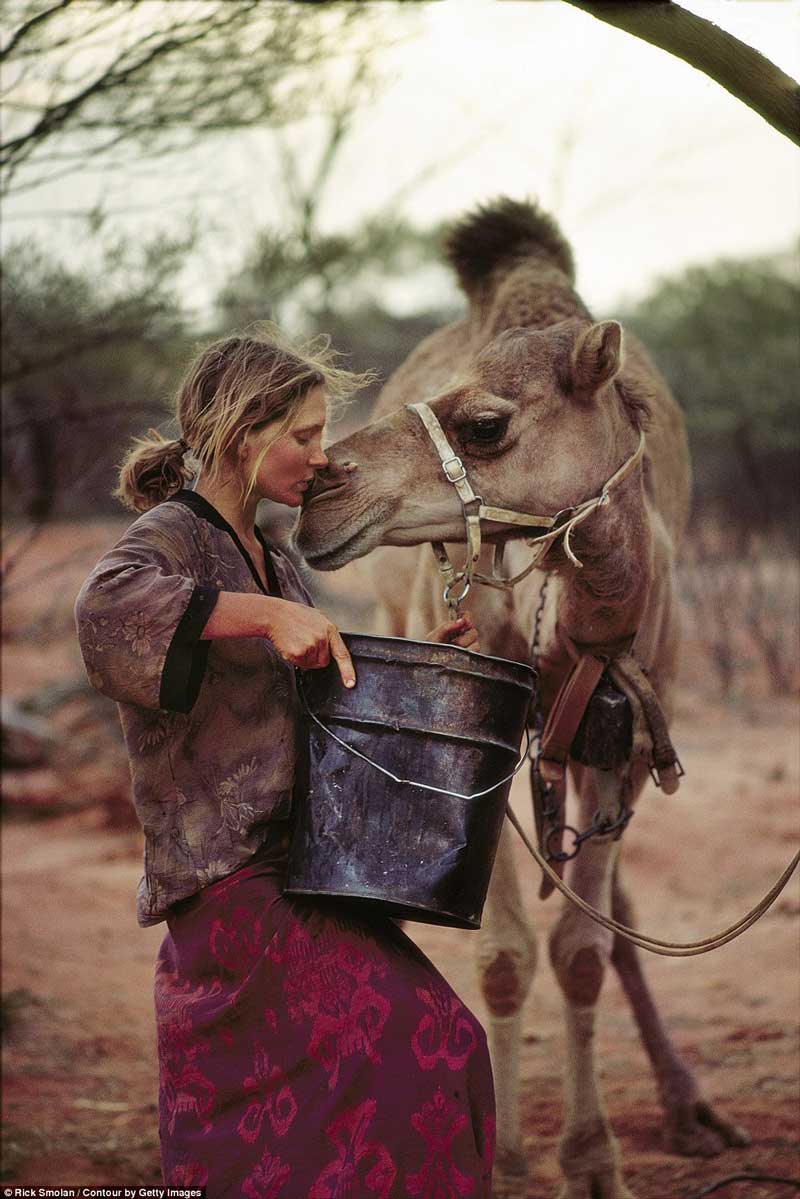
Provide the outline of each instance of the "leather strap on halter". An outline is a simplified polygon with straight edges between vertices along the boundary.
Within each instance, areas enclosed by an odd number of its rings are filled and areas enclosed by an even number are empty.
[[[464,599],[473,581],[497,588],[510,589],[528,575],[538,566],[554,542],[561,537],[565,554],[576,569],[582,568],[582,564],[572,549],[570,540],[573,530],[600,507],[610,502],[613,489],[632,473],[644,455],[645,439],[642,431],[636,449],[607,481],[598,495],[552,515],[535,515],[484,504],[483,498],[474,491],[460,457],[454,453],[437,418],[428,404],[420,402],[408,405],[420,418],[436,449],[446,478],[455,488],[461,502],[466,527],[467,555],[462,570],[454,568],[441,541],[432,542],[432,547],[445,583],[445,600],[454,608]],[[527,543],[535,549],[531,561],[522,571],[510,578],[499,577],[495,567],[489,576],[478,572],[477,565],[481,549],[481,520],[527,528],[543,528],[546,532],[526,538]],[[462,589],[457,596],[453,596],[453,589],[460,584]]]

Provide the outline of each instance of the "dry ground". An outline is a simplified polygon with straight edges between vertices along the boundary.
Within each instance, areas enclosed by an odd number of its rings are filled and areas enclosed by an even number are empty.
[[[3,825],[4,1145],[1,1181],[19,1184],[142,1185],[159,1182],[155,1103],[155,1057],[151,994],[152,964],[162,930],[136,927],[132,901],[140,870],[140,839],[133,829],[109,827],[110,801],[81,808],[81,795],[63,796],[75,809],[38,819],[24,818],[18,785],[12,812]],[[707,1162],[672,1157],[662,1152],[655,1088],[620,990],[610,975],[604,989],[598,1049],[609,1113],[621,1143],[627,1181],[640,1199],[688,1199],[717,1178],[745,1171],[797,1177],[800,1173],[797,1147],[800,1051],[798,1047],[800,889],[796,877],[772,910],[741,939],[709,955],[680,961],[650,956],[647,971],[679,1045],[700,1076],[710,1100],[753,1135],[751,1145]],[[642,928],[676,940],[700,937],[730,924],[755,902],[783,869],[799,840],[797,705],[788,701],[712,702],[695,679],[681,699],[675,739],[688,775],[677,797],[647,791],[625,836],[624,856]],[[110,535],[107,525],[67,530],[31,551],[24,564],[28,581],[8,598],[5,688],[20,696],[77,669],[66,613],[78,581]],[[544,953],[529,1002],[521,1068],[525,1080],[524,1123],[532,1174],[524,1199],[548,1199],[557,1192],[556,1144],[561,1114],[560,1083],[563,1043],[559,995]],[[472,933],[418,926],[410,931],[471,1005],[482,1010],[471,958]],[[542,947],[560,899],[538,902],[535,869],[520,845],[519,866]],[[737,1199],[779,1199],[790,1190],[749,1181],[717,1193]],[[516,781],[516,810],[529,822],[525,780]],[[14,640],[14,632],[39,614],[36,639]],[[54,574],[53,565],[82,547],[84,556]]]

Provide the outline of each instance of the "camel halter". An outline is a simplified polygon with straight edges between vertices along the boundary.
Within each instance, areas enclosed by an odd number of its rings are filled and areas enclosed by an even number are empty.
[[[607,481],[598,495],[550,516],[534,515],[484,504],[482,497],[473,490],[460,457],[454,453],[435,414],[427,403],[419,402],[406,405],[419,416],[440,458],[445,477],[455,488],[461,503],[466,529],[467,553],[462,569],[455,570],[442,541],[433,541],[431,545],[445,583],[444,600],[455,617],[473,582],[509,591],[536,568],[557,539],[563,536],[563,547],[568,558],[578,570],[584,566],[572,549],[570,539],[573,530],[599,508],[610,503],[613,489],[628,477],[643,457],[646,440],[642,431],[636,450]],[[480,573],[477,569],[482,543],[481,520],[524,527],[540,527],[548,531],[525,539],[527,544],[536,548],[529,564],[514,577],[503,577],[498,572],[498,549],[496,545],[491,575]]]

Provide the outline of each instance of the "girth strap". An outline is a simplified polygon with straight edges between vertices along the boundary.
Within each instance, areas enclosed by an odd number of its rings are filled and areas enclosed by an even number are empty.
[[[571,745],[593,693],[605,668],[615,684],[627,697],[632,709],[634,732],[633,757],[644,757],[649,765],[654,782],[668,795],[676,792],[684,772],[671,740],[666,718],[657,695],[643,669],[628,651],[607,658],[587,653],[581,654],[557,694],[541,737],[539,763],[542,778],[547,782],[555,783],[563,779]]]
[[[606,665],[605,660],[585,652],[578,659],[571,672],[559,690],[542,734],[538,766],[545,782],[559,782],[563,777],[571,746],[584,713]]]
[[[650,743],[648,756],[653,780],[666,794],[672,794],[678,790],[680,779],[684,772],[671,740],[665,715],[652,685],[641,667],[630,654],[626,653],[615,657],[609,664],[609,673],[612,680],[628,698],[634,713],[634,728],[642,722],[636,719],[640,712],[647,731],[644,741]]]

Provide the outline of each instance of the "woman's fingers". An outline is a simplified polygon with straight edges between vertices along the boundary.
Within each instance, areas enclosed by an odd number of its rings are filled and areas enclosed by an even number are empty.
[[[270,600],[269,621],[265,621],[265,632],[285,660],[296,667],[307,670],[326,667],[333,655],[345,686],[351,687],[355,685],[355,672],[351,658],[335,625],[322,613],[311,607],[291,601]]]
[[[293,655],[287,655],[287,659],[292,664],[302,669],[315,669],[324,664],[319,660],[320,656],[319,646],[315,645],[305,647]]]
[[[351,688],[355,685],[356,679],[355,672],[351,657],[341,636],[336,628],[332,626],[329,638],[329,652],[336,662],[342,681],[346,687]]]
[[[470,627],[461,635],[455,638],[453,643],[462,647],[471,649],[479,653],[479,636],[477,631],[474,627]]]
[[[457,645],[463,648],[469,648],[477,651],[479,647],[479,635],[472,622],[471,614],[466,612],[458,619],[445,622],[433,629],[427,636],[427,640]]]
[[[464,629],[468,621],[468,617],[464,616],[454,621],[447,621],[437,626],[426,636],[425,640],[443,643],[452,642]]]

